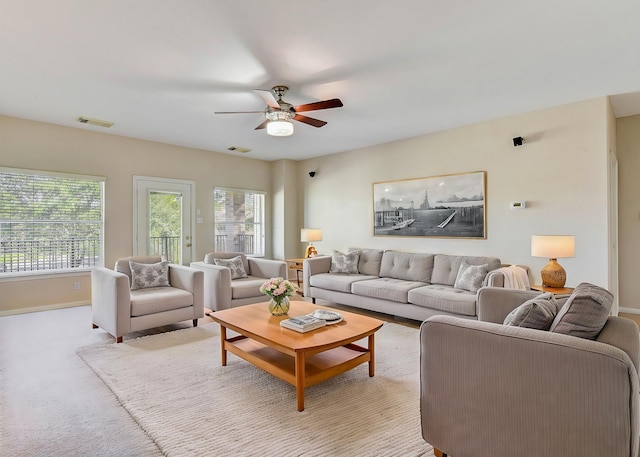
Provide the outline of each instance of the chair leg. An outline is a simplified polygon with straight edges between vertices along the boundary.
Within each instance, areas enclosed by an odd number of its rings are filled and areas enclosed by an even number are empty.
[[[197,327],[198,325],[198,319],[193,319],[193,327]]]
[[[447,457],[447,454],[435,448],[434,449],[434,453],[436,457]]]
[[[95,329],[100,327],[94,323],[92,323],[92,328]]]

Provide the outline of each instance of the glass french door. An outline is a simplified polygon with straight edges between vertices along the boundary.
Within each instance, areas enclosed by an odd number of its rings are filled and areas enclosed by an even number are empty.
[[[134,255],[159,255],[174,263],[188,265],[191,261],[194,248],[192,230],[193,198],[195,183],[188,181],[170,179],[134,176]]]

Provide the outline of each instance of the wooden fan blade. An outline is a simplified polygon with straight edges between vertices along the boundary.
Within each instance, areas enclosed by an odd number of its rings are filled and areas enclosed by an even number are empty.
[[[327,124],[327,122],[320,120],[312,118],[298,114],[296,114],[293,118],[294,120],[305,123],[307,124],[318,128],[323,126]]]
[[[270,122],[269,119],[267,119],[264,121],[259,125],[254,129],[256,130],[262,129],[266,128],[267,124]]]
[[[310,103],[297,106],[292,109],[297,112],[302,112],[315,110],[319,110],[333,108],[342,107],[343,105],[340,99],[333,99],[317,102]]]
[[[273,108],[277,108],[280,109],[280,106],[271,91],[259,89],[254,90],[262,99],[267,105]]]
[[[214,112],[214,114],[238,114],[257,113],[264,113],[264,111],[227,111],[225,112]]]

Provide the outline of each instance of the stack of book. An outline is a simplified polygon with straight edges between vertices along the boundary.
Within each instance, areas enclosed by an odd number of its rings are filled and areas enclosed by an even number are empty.
[[[281,321],[280,324],[283,327],[303,333],[322,327],[326,325],[326,321],[322,319],[319,319],[310,315],[304,315],[300,316],[294,317]]]

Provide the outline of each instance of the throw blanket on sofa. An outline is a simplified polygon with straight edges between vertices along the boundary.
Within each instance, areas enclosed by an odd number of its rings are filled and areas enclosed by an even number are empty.
[[[526,290],[530,289],[530,284],[527,272],[526,270],[515,265],[511,265],[506,267],[502,267],[492,271],[488,275],[502,274],[504,279],[504,288]],[[487,282],[491,284],[491,281]]]

